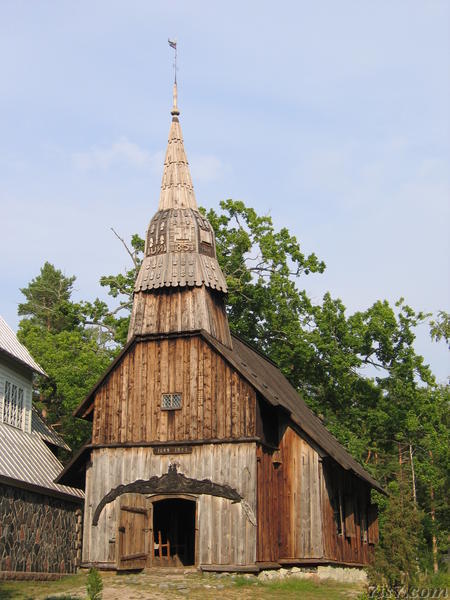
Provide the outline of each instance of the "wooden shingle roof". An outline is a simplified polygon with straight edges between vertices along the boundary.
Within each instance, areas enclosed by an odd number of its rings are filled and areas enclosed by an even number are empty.
[[[167,287],[204,286],[226,293],[227,289],[226,281],[218,263],[216,255],[215,235],[210,223],[198,210],[182,136],[181,127],[179,122],[175,83],[173,108],[168,143],[164,165],[158,210],[151,220],[147,230],[144,257],[133,291],[138,292]]]
[[[177,88],[175,83],[174,88],[174,105],[172,111],[172,120],[169,133],[168,144],[165,157],[159,204],[159,210],[163,210],[173,208],[187,208],[198,209],[184,145],[181,128],[179,121],[179,110],[177,104]]]

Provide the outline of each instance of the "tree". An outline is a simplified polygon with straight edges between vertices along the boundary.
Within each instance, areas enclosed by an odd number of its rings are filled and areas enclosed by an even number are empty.
[[[442,338],[448,344],[450,349],[450,314],[442,310],[438,312],[437,319],[430,322],[430,332],[431,338],[435,341],[440,341]]]
[[[389,486],[389,497],[385,502],[385,508],[382,519],[380,519],[380,541],[376,548],[374,561],[369,570],[369,578],[372,584],[395,591],[402,588],[407,592],[417,579],[418,573],[418,558],[421,541],[421,516],[413,503],[410,490],[402,478],[401,473],[397,473],[397,480],[392,482]]]
[[[26,298],[26,302],[19,304],[18,311],[19,315],[28,317],[34,324],[46,329],[47,331],[56,332],[75,327],[79,322],[77,306],[70,302],[70,298],[75,277],[67,277],[48,262],[45,262],[38,276],[33,279],[26,288],[20,290]]]
[[[89,424],[73,419],[72,412],[109,364],[114,352],[104,344],[97,330],[82,325],[81,306],[71,301],[71,293],[75,277],[67,277],[47,261],[40,272],[22,292],[28,301],[19,306],[19,314],[27,316],[19,323],[18,337],[48,374],[49,378],[39,377],[37,384],[40,394],[35,400],[37,407],[45,412],[50,422],[59,429],[73,449],[77,449],[89,435]]]
[[[107,303],[97,298],[93,302],[83,301],[80,306],[83,317],[83,323],[88,326],[94,326],[103,332],[103,344],[107,346],[123,346],[127,338],[130,315],[132,306],[134,285],[142,262],[145,241],[136,234],[132,235],[130,247],[116,232],[112,230],[116,237],[120,240],[131,260],[131,266],[126,272],[113,275],[102,276],[100,280],[100,286],[108,288],[108,293],[113,299],[118,300],[117,306],[110,308]]]

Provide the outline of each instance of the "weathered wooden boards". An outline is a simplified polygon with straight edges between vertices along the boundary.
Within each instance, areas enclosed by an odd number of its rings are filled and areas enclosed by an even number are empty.
[[[335,561],[346,563],[368,564],[374,549],[373,544],[378,541],[378,523],[376,506],[370,504],[370,488],[366,483],[346,472],[333,462],[324,460],[321,479],[324,552],[325,558]],[[338,534],[338,521],[340,525],[340,533]]]
[[[277,562],[279,558],[280,530],[280,523],[285,519],[285,515],[281,513],[284,498],[280,478],[282,472],[280,466],[276,466],[273,462],[273,451],[262,446],[258,446],[257,453],[257,472],[258,476],[257,507],[258,511],[257,516],[258,526],[257,549],[257,560],[260,562]]]
[[[256,514],[256,443],[250,442],[237,444],[207,444],[193,447],[192,453],[174,456],[153,455],[152,448],[105,448],[93,450],[92,465],[88,468],[86,482],[86,493],[89,500],[85,506],[83,556],[83,562],[115,564],[117,552],[112,559],[111,546],[117,545],[116,530],[120,508],[120,497],[103,508],[97,527],[92,526],[93,512],[100,501],[110,490],[118,485],[166,473],[170,464],[176,461],[179,472],[196,479],[210,479],[217,483],[230,485],[240,493],[248,503],[252,511]],[[250,522],[241,503],[234,504],[229,500],[199,493],[197,497],[197,564],[238,565],[253,565],[256,559],[256,526]]]
[[[193,287],[178,287],[161,290],[155,290],[151,293],[143,291],[136,292],[134,296],[133,310],[130,323],[128,339],[135,335],[143,335],[147,334],[185,332],[203,329],[229,348],[232,344],[222,295],[204,286],[195,286]]]
[[[264,525],[258,530],[258,562],[276,562],[281,559],[291,559],[295,562],[301,559],[322,558],[323,554],[322,533],[322,518],[320,504],[320,466],[318,453],[291,428],[287,427],[280,442],[280,450],[275,452],[263,447],[258,447],[258,521]]]
[[[241,376],[200,337],[191,337],[139,342],[128,352],[96,393],[92,440],[94,444],[163,441],[225,439],[255,436],[255,418],[256,392]],[[161,410],[161,398],[163,393],[182,393],[182,407],[178,410],[167,411]]]
[[[378,524],[376,507],[370,504],[370,491],[368,485],[334,463],[323,464],[317,451],[291,427],[287,427],[280,442],[279,452],[258,444],[257,455],[258,489],[257,496],[258,517],[257,560],[261,562],[296,562],[316,560],[327,560],[351,564],[367,564],[373,551],[373,544],[378,541]],[[337,519],[341,519],[341,533],[338,533]]]
[[[138,494],[125,494],[119,498],[119,517],[116,538],[118,544],[117,563],[117,568],[126,570],[137,569],[141,569],[145,567],[149,553],[149,547],[151,540],[150,532],[151,509],[146,502],[145,496]]]

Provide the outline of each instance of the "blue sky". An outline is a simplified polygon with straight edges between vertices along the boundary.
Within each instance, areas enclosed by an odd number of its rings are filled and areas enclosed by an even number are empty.
[[[179,100],[184,138],[199,204],[217,208],[221,198],[240,199],[260,212],[271,214],[277,227],[287,226],[299,239],[306,253],[313,251],[328,264],[324,275],[310,276],[300,283],[317,302],[328,289],[352,311],[366,308],[380,297],[394,301],[402,295],[413,308],[429,311],[450,310],[449,268],[450,128],[450,5],[448,1],[357,0],[210,2],[82,0],[39,1],[1,0],[0,5],[0,127],[1,289],[0,312],[13,327],[17,327],[17,305],[21,300],[19,289],[27,284],[47,259],[69,275],[77,275],[76,296],[87,299],[100,294],[98,277],[124,269],[128,259],[109,227],[127,237],[136,231],[142,235],[157,206],[171,102],[172,56],[167,37],[179,40]],[[449,373],[448,352],[443,344],[431,344],[425,326],[418,333],[417,347],[442,381]]]

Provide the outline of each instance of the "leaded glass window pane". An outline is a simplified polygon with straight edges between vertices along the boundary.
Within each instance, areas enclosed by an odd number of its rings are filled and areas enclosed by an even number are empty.
[[[181,408],[182,399],[182,395],[179,393],[174,393],[170,394],[162,394],[162,398],[161,409],[164,410],[173,410]]]

